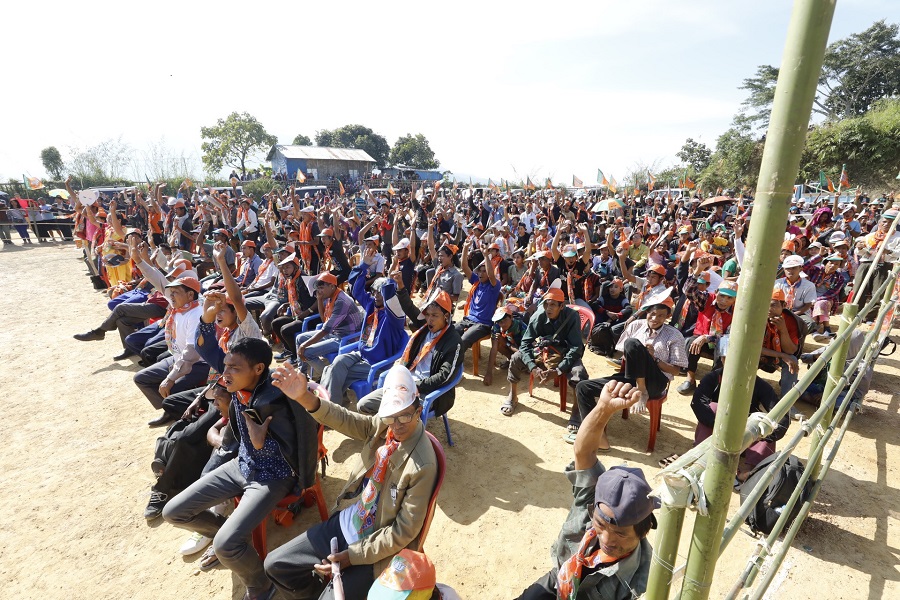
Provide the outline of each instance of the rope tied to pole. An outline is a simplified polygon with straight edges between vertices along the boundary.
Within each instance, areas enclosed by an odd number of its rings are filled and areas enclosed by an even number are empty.
[[[707,499],[703,489],[703,481],[706,470],[697,478],[690,470],[684,469],[680,469],[677,474],[685,479],[690,487],[690,492],[688,496],[688,505],[700,514],[704,516],[708,515],[708,510]]]

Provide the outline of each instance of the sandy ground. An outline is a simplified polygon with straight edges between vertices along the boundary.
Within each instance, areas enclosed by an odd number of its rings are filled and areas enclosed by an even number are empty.
[[[227,570],[199,573],[195,556],[184,558],[177,551],[187,534],[157,521],[148,525],[142,516],[152,478],[149,464],[158,431],[145,427],[154,412],[130,380],[138,368],[134,360],[111,361],[120,350],[117,334],[92,344],[74,341],[71,335],[97,326],[107,313],[103,296],[93,290],[72,244],[6,248],[0,254],[0,286],[5,300],[0,331],[0,380],[5,397],[17,400],[5,409],[6,450],[0,457],[0,498],[0,598],[240,598],[244,591]],[[537,388],[533,399],[524,394],[518,412],[508,419],[497,411],[507,384],[501,375],[490,389],[471,375],[471,357],[449,418],[456,446],[447,448],[447,475],[426,547],[442,579],[466,598],[513,598],[550,567],[549,549],[568,510],[571,495],[561,469],[571,460],[572,447],[563,442],[565,419],[558,406],[558,391],[551,387]],[[897,520],[898,456],[900,357],[881,360],[863,413],[855,418],[812,516],[801,531],[770,598],[900,598],[900,525]],[[641,466],[650,477],[660,471],[656,461],[672,452],[683,452],[691,445],[694,422],[687,398],[672,393],[664,407],[662,429],[654,454],[646,453],[647,417],[611,421],[612,451],[601,459],[608,465],[625,463]],[[744,565],[755,540],[741,532],[719,563],[711,597],[722,597]],[[325,437],[333,459],[323,486],[330,504],[345,477],[347,458],[359,449],[356,443],[330,430]],[[269,523],[270,548],[285,542],[318,520],[315,510],[307,510],[287,529]],[[592,376],[606,375],[612,369],[589,352],[585,361]],[[428,427],[444,444],[447,437],[437,421]],[[693,519],[689,513],[683,538],[690,536]],[[680,563],[687,557],[687,543],[681,543]]]

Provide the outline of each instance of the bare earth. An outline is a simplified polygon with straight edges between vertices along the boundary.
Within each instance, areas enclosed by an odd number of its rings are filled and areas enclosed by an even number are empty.
[[[97,326],[107,313],[104,296],[93,290],[72,244],[45,244],[0,251],[0,284],[5,300],[0,331],[0,379],[5,398],[15,399],[5,411],[6,441],[0,460],[3,484],[0,488],[0,578],[3,598],[69,599],[74,598],[240,598],[244,591],[227,570],[199,573],[195,556],[184,558],[177,551],[188,534],[157,521],[148,526],[142,516],[152,478],[150,464],[155,438],[162,433],[144,425],[155,413],[130,380],[138,368],[134,360],[111,361],[121,348],[115,332],[101,342],[79,343],[71,335]],[[536,389],[534,399],[523,393],[517,414],[506,419],[498,409],[508,384],[499,372],[491,389],[471,375],[471,357],[449,418],[456,446],[450,448],[438,421],[428,427],[446,445],[448,470],[426,549],[438,567],[438,577],[467,598],[513,598],[550,567],[549,549],[568,510],[571,491],[561,471],[571,459],[572,447],[562,441],[566,419],[559,410],[557,390],[549,386]],[[774,598],[900,598],[900,523],[897,516],[898,456],[900,357],[881,359],[863,413],[855,418],[810,520],[803,528],[770,595]],[[601,457],[606,465],[626,463],[641,466],[650,477],[660,471],[656,461],[673,452],[683,452],[691,445],[694,423],[688,399],[673,392],[663,410],[663,426],[654,454],[646,454],[648,420],[642,416],[610,423],[613,451]],[[358,450],[358,444],[330,430],[325,439],[333,460],[323,485],[330,505],[344,478],[346,459]],[[720,597],[729,589],[755,542],[740,533],[719,564],[711,597]],[[318,520],[316,510],[307,510],[287,529],[269,523],[270,548],[285,542]],[[591,376],[607,375],[612,369],[588,352],[585,361]],[[689,538],[694,516],[689,514],[683,538]],[[687,544],[682,543],[680,562],[686,558]]]

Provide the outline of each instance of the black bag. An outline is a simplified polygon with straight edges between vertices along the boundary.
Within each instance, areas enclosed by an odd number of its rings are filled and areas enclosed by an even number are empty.
[[[759,500],[745,522],[754,533],[769,535],[780,517],[783,508],[795,490],[804,471],[804,464],[792,454],[773,478],[766,491]],[[739,488],[742,503],[746,500],[760,481],[767,468],[781,454],[776,452],[759,463],[750,474],[748,478]],[[785,527],[785,531],[797,516],[803,502],[808,498],[812,485],[812,481],[807,481],[803,491],[793,509]]]

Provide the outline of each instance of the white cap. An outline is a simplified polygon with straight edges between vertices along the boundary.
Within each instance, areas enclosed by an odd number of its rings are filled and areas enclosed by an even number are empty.
[[[402,238],[397,244],[393,246],[393,250],[409,249],[410,245],[410,240],[407,238]]]
[[[382,400],[377,414],[378,418],[393,416],[412,405],[418,393],[416,385],[411,373],[406,367],[396,362],[387,373],[384,383]]]
[[[307,206],[299,210],[300,213],[315,213],[317,209],[313,206]]]
[[[650,233],[653,234],[658,234],[660,231],[660,227],[659,223],[653,223],[650,228]]]
[[[803,265],[804,261],[802,257],[798,255],[789,255],[783,262],[783,268],[789,268],[800,267]]]
[[[843,241],[846,237],[844,233],[840,231],[836,231],[831,234],[829,238],[828,243],[832,245],[839,241]]]

